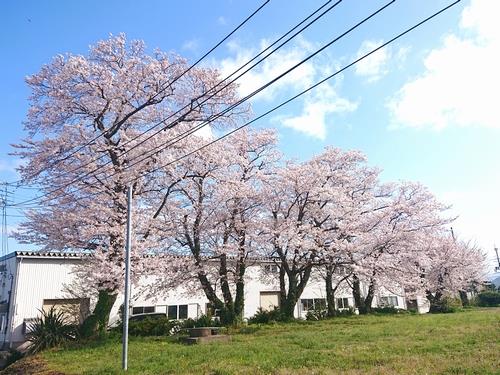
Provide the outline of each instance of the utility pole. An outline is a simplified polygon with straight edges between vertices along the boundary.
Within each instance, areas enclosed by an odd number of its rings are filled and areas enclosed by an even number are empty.
[[[122,369],[126,371],[128,368],[128,335],[129,317],[130,285],[130,262],[131,242],[132,200],[132,196],[133,190],[132,185],[129,185],[127,192],[127,223],[126,236],[125,259],[125,285],[124,298],[123,321],[122,355]]]
[[[494,252],[495,250],[498,265],[499,266],[495,267],[495,271],[500,272],[500,259],[498,249],[495,245],[494,248]]]

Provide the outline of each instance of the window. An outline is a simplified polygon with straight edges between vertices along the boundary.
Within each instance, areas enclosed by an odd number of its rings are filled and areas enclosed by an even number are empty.
[[[187,319],[188,315],[188,305],[170,305],[168,306],[167,307],[167,315],[168,319],[176,320],[181,319]]]
[[[301,299],[301,301],[302,311],[317,310],[322,310],[326,309],[326,300],[323,298],[319,298],[317,299]]]
[[[314,299],[314,308],[318,310],[326,310],[326,299]]]
[[[279,267],[275,264],[267,264],[263,266],[265,267],[264,268],[265,272],[272,273],[279,273]]]
[[[188,305],[180,305],[179,308],[179,314],[178,318],[181,319],[187,319],[188,317]]]
[[[383,306],[390,306],[395,307],[393,306],[398,306],[398,300],[396,296],[387,296],[383,297],[380,297],[380,305]]]
[[[349,302],[348,298],[337,298],[337,308],[340,309],[344,309],[349,308]]]
[[[176,320],[177,318],[178,306],[176,305],[172,305],[174,306],[168,306],[167,311],[167,315],[168,319],[171,319]]]
[[[153,313],[155,312],[155,307],[153,306],[138,306],[132,308],[132,315],[142,314]]]

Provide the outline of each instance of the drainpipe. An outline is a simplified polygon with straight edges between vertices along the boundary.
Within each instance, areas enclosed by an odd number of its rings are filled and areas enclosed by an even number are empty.
[[[13,298],[9,302],[13,304],[10,307],[11,313],[9,314],[11,317],[9,331],[10,329],[9,340],[9,348],[12,349],[13,343],[12,339],[14,327],[14,318],[17,304],[16,303],[18,284],[20,268],[22,263],[23,258],[21,256],[20,258],[16,268],[15,282],[13,288],[11,288],[10,296],[12,296],[12,292],[14,292]],[[16,288],[13,290],[11,289]]]
[[[7,308],[7,312],[5,324],[5,327],[0,327],[4,329],[4,334],[3,341],[1,347],[2,351],[3,350],[5,346],[8,329],[10,321],[10,319],[9,319],[12,295],[14,279],[14,275],[10,274],[10,288],[8,292]]]

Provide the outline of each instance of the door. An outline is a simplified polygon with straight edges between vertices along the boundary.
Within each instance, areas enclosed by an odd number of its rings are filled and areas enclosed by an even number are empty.
[[[260,306],[262,310],[266,311],[270,311],[280,306],[279,299],[279,292],[273,292],[275,291],[271,292],[260,292]]]

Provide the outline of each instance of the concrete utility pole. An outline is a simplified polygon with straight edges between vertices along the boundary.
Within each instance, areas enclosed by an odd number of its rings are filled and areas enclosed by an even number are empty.
[[[495,267],[495,271],[500,272],[500,259],[498,249],[495,245],[494,248],[494,252],[495,250],[498,265],[499,266]]]
[[[131,184],[127,191],[127,225],[126,236],[125,259],[125,285],[124,298],[123,321],[122,355],[122,369],[126,371],[128,368],[128,340],[129,312],[130,290],[130,261],[131,243],[132,199],[133,188]]]

